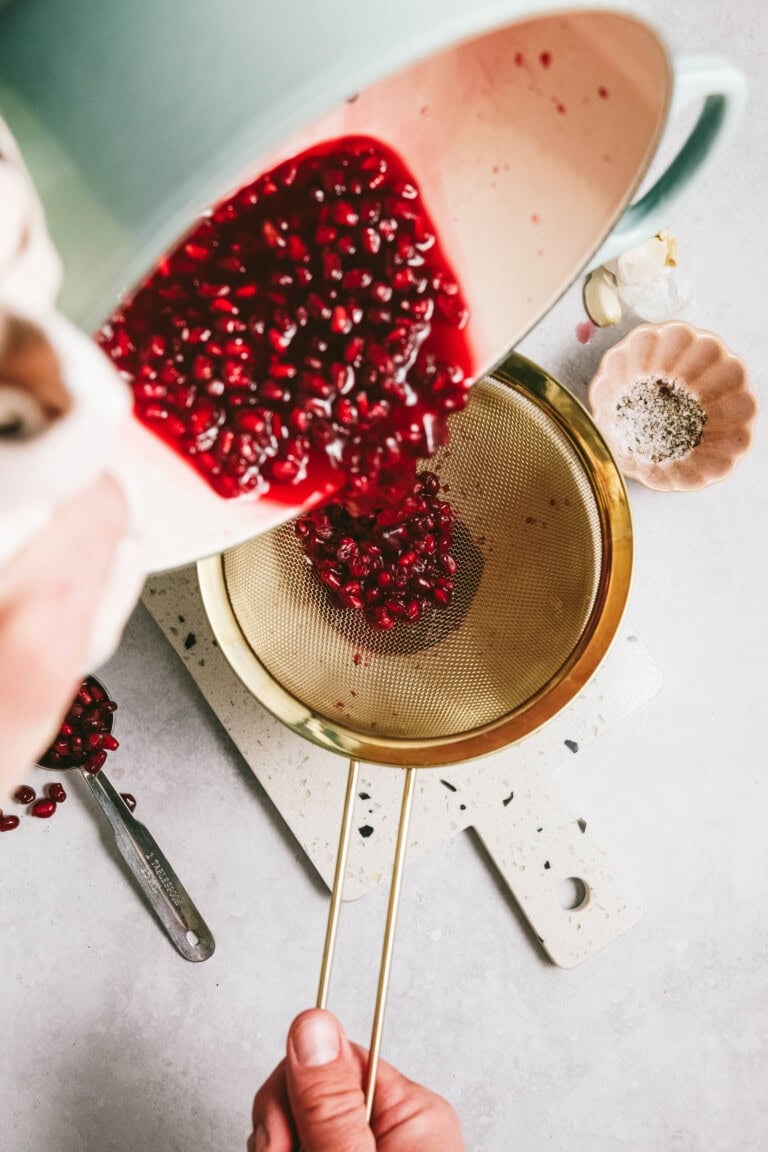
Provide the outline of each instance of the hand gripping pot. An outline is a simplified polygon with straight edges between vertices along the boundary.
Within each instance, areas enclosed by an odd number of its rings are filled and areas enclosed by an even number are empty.
[[[299,150],[348,133],[371,135],[398,152],[416,179],[462,287],[471,314],[466,332],[476,378],[491,369],[589,263],[599,262],[666,225],[670,206],[726,142],[742,108],[741,74],[720,58],[671,58],[654,27],[601,1],[560,3],[553,14],[546,0],[443,0],[415,5],[397,0],[382,8],[336,0],[320,5],[301,0],[281,4],[226,0],[216,5],[149,0],[81,0],[74,18],[67,0],[38,0],[6,7],[0,16],[0,103],[41,192],[67,277],[61,306],[71,319],[94,331],[209,206]],[[168,568],[233,545],[294,515],[298,508],[266,498],[223,499],[147,428],[128,415],[109,465],[127,478],[144,512],[140,562],[146,571]],[[704,98],[698,121],[677,156],[645,196],[628,207],[657,147],[671,107]],[[47,474],[53,487],[77,470],[78,453],[56,449],[69,438],[51,436]],[[77,404],[59,422],[77,418]]]

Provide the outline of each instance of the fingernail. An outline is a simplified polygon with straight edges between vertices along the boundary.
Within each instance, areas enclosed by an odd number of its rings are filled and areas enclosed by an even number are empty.
[[[269,1136],[265,1127],[261,1124],[259,1124],[256,1129],[255,1136],[255,1152],[267,1152],[269,1145]]]
[[[338,1057],[340,1050],[340,1039],[338,1027],[332,1017],[322,1013],[317,1013],[306,1018],[297,1025],[292,1036],[292,1043],[298,1062],[302,1065],[309,1067],[321,1066],[331,1062]]]

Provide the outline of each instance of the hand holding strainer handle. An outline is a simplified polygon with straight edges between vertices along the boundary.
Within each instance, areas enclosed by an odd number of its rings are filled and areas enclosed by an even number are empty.
[[[371,1112],[416,770],[489,755],[529,735],[565,707],[594,675],[614,636],[626,602],[631,570],[632,536],[627,493],[618,469],[589,415],[565,388],[519,355],[474,385],[468,407],[453,418],[450,449],[432,462],[467,531],[458,559],[456,604],[466,592],[463,614],[418,649],[430,654],[419,659],[406,631],[383,647],[365,623],[331,621],[323,583],[309,581],[295,532],[281,529],[198,564],[203,601],[223,655],[258,700],[294,731],[337,754],[352,757],[318,1001],[326,1003],[354,800],[358,758],[404,771],[404,789],[370,1050],[367,1103]],[[345,708],[343,723],[337,717],[339,686],[354,677],[354,706]],[[376,658],[361,662],[355,656],[369,650]]]

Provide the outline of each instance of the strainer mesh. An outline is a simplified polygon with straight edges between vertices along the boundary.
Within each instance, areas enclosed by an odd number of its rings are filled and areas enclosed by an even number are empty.
[[[368,737],[445,738],[492,723],[520,708],[556,675],[573,651],[589,619],[599,585],[603,549],[597,500],[588,476],[568,437],[531,398],[488,376],[473,387],[467,410],[452,418],[450,443],[426,465],[439,474],[459,521],[454,550],[458,565],[453,605],[412,626],[400,625],[387,634],[372,630],[358,612],[333,607],[308,565],[290,523],[226,553],[223,570],[232,608],[255,655],[281,685],[314,712]]]

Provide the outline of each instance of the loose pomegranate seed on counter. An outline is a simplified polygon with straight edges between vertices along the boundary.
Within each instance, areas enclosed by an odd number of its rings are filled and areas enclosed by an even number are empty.
[[[132,794],[128,793],[120,793],[121,798],[130,811],[132,812],[135,810],[137,802],[135,798]]]
[[[440,480],[433,472],[421,472],[417,476],[410,492],[399,501],[369,515],[355,516],[341,503],[332,502],[296,520],[295,530],[305,553],[333,603],[340,607],[362,611],[373,629],[390,631],[399,621],[415,623],[428,608],[446,606],[451,603],[456,562],[451,552],[455,516],[450,504],[439,497]]]
[[[60,727],[58,735],[50,747],[40,759],[42,765],[49,768],[60,769],[82,767],[91,772],[98,772],[107,760],[107,752],[119,747],[118,741],[112,736],[110,730],[113,723],[113,714],[117,707],[116,703],[108,699],[103,689],[93,677],[87,677],[83,682]]]
[[[341,497],[355,515],[406,495],[413,481],[416,459],[429,456],[444,439],[446,416],[464,407],[472,369],[464,328],[469,314],[413,177],[393,150],[368,137],[346,137],[311,149],[283,163],[213,209],[105,325],[97,338],[132,386],[137,417],[184,456],[222,497],[267,491],[298,505],[305,480],[310,493],[330,472],[346,484]]]
[[[55,782],[48,786],[48,797],[57,804],[63,803],[67,798],[67,794],[63,786],[60,782]]]
[[[32,805],[31,814],[37,818],[46,819],[51,817],[55,812],[57,807],[56,802],[51,799],[45,799],[41,798]]]
[[[27,805],[33,802],[36,798],[36,791],[31,787],[26,785],[22,785],[18,787],[14,793],[14,799],[18,804]]]
[[[14,815],[3,815],[0,812],[0,832],[5,832],[13,830],[19,826],[19,817]]]

